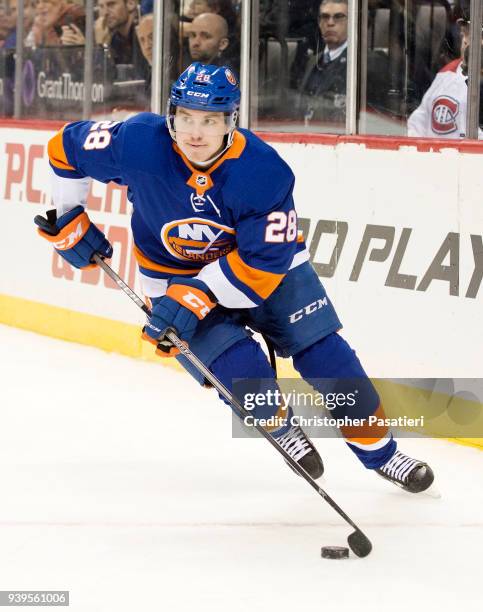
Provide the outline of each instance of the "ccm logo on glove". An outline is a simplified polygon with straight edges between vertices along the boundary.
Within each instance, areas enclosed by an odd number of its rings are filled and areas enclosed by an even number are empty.
[[[175,284],[168,287],[166,295],[186,307],[197,316],[200,321],[211,311],[216,304],[210,300],[207,294],[203,291],[194,287],[192,287]]]
[[[143,339],[157,345],[157,354],[164,357],[170,357],[179,353],[178,349],[164,336],[167,330],[173,330],[183,342],[189,343],[195,334],[199,321],[205,318],[216,305],[216,297],[204,282],[196,278],[188,278],[174,277],[169,282],[166,294],[158,298],[152,298],[152,312],[147,324],[143,329]]]
[[[92,223],[82,206],[77,206],[57,219],[56,209],[47,211],[47,217],[37,215],[34,220],[38,228],[38,233],[52,244],[56,251],[69,263],[77,268],[83,269],[95,266],[92,259],[95,252],[104,258],[110,258],[113,252],[112,247],[102,232]]]
[[[72,221],[61,230],[58,235],[52,238],[44,235],[47,239],[52,242],[55,249],[60,250],[65,250],[71,248],[81,240],[89,228],[90,220],[85,212]]]

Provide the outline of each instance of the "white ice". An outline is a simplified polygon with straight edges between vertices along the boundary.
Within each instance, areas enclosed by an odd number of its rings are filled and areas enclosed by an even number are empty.
[[[306,483],[292,473],[265,440],[231,439],[231,415],[213,391],[201,390],[187,375],[156,365],[0,326],[0,590],[70,590],[70,609],[76,612],[193,611],[341,611],[474,610],[482,608],[481,553],[483,546],[483,452],[440,440],[405,440],[402,450],[432,463],[442,499],[407,494],[362,468],[340,440],[317,440],[326,465],[325,487],[373,541],[374,550],[368,558],[333,561],[320,558],[321,545],[345,545],[350,529]]]

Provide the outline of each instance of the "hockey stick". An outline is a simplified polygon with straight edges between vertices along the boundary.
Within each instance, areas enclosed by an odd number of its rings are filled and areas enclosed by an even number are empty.
[[[369,539],[340,507],[315,481],[276,441],[260,424],[254,424],[257,430],[283,457],[296,473],[306,480],[315,491],[355,530],[347,538],[349,546],[353,553],[360,557],[365,557],[372,551],[372,545]],[[191,351],[179,338],[174,331],[169,330],[165,335],[190,362],[233,407],[244,417],[251,415],[230,392]],[[104,271],[131,299],[147,316],[151,316],[151,311],[145,303],[119,276],[99,255],[94,254],[93,259]]]

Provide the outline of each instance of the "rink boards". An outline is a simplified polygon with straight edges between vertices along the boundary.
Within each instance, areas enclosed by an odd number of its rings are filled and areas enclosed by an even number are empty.
[[[295,198],[298,214],[314,266],[327,289],[344,324],[344,335],[349,339],[373,377],[397,377],[482,378],[483,323],[482,318],[483,284],[483,143],[406,140],[402,139],[270,134],[265,136],[292,167],[296,176]],[[152,352],[140,341],[139,326],[144,319],[136,308],[99,270],[80,272],[63,263],[46,242],[37,237],[32,219],[50,208],[50,190],[46,143],[58,126],[23,123],[0,123],[0,210],[2,216],[0,250],[3,263],[0,281],[0,322],[134,356],[147,356]],[[88,200],[89,216],[103,228],[114,247],[113,267],[139,291],[129,228],[130,206],[124,190],[113,184],[107,186],[94,182]]]

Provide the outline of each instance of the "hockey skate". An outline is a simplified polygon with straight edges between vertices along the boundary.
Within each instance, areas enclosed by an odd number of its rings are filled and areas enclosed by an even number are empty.
[[[434,480],[434,474],[429,465],[424,462],[407,456],[400,451],[396,451],[394,455],[380,468],[374,471],[379,475],[407,491],[413,493],[419,493],[427,490],[432,484]]]
[[[321,477],[324,471],[322,459],[310,440],[299,426],[292,426],[288,431],[277,439],[280,446],[314,479]]]

